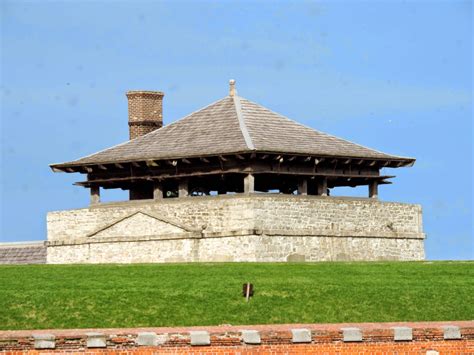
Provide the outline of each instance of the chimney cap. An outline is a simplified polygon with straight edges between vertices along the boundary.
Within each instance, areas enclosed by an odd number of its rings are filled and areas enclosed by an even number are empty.
[[[235,82],[237,82],[233,79],[229,80],[229,95],[231,96],[235,96],[236,92],[235,87]]]
[[[129,90],[131,91],[127,91],[126,94],[127,97],[131,96],[148,95],[158,96],[162,97],[164,96],[164,92],[158,91],[137,90]]]

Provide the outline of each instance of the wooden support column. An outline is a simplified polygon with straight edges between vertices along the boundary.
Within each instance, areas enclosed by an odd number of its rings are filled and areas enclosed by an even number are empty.
[[[100,187],[98,186],[91,186],[90,191],[90,203],[91,205],[95,205],[100,203]]]
[[[189,191],[188,180],[186,179],[181,179],[179,182],[179,188],[178,197],[186,197],[189,195]]]
[[[250,193],[254,193],[255,191],[255,179],[254,175],[249,173],[249,174],[244,177],[244,193],[248,194]]]
[[[298,194],[301,195],[308,195],[308,182],[306,178],[303,178],[298,181]]]
[[[378,181],[371,181],[369,184],[369,198],[377,199],[378,197]]]
[[[322,196],[327,196],[327,178],[325,177],[318,177],[317,184],[317,195]]]
[[[156,181],[154,182],[153,193],[153,199],[155,200],[159,200],[163,198],[163,192],[162,185],[160,182]]]

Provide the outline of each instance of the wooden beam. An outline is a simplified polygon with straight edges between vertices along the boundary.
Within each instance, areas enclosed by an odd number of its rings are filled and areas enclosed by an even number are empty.
[[[298,181],[298,194],[301,195],[307,195],[308,193],[308,182],[306,178],[303,178]]]
[[[317,179],[317,195],[322,196],[327,196],[327,177],[325,176],[323,176]]]
[[[91,205],[95,205],[100,203],[100,187],[96,185],[92,185],[90,189],[90,203]]]
[[[191,161],[185,158],[181,159],[182,161],[183,162],[187,164],[191,164]]]
[[[189,194],[189,188],[188,179],[181,179],[179,182],[178,197],[187,197]]]
[[[253,174],[247,174],[244,178],[244,193],[248,194],[256,192],[255,191],[255,179]]]
[[[372,180],[369,184],[369,198],[377,199],[378,197],[378,181]]]
[[[159,200],[163,198],[163,192],[162,185],[159,181],[155,181],[154,183],[153,190],[153,196],[154,200]]]
[[[241,160],[245,160],[246,158],[243,156],[239,154],[236,154],[236,157]]]
[[[269,157],[269,155],[267,154],[265,154],[261,156],[260,159],[264,160],[265,159]]]
[[[351,159],[348,159],[344,161],[343,164],[349,164],[351,161]]]
[[[297,158],[297,156],[290,156],[292,157],[288,158],[288,162],[289,160],[290,162]]]
[[[375,161],[372,161],[369,165],[369,166],[373,166],[378,162],[374,160]]]
[[[307,162],[310,161],[312,157],[308,156],[310,157],[308,157],[303,161]]]
[[[337,159],[332,159],[331,163],[333,164],[337,163]]]
[[[170,165],[173,166],[177,166],[178,163],[177,160],[169,160],[165,161]]]
[[[224,161],[228,161],[228,159],[223,156],[219,156],[219,158],[220,160],[226,162]]]
[[[136,167],[140,167],[140,164],[137,162],[133,161],[132,163],[131,161],[132,166]]]
[[[206,159],[208,158],[201,157],[200,160],[206,163],[210,163],[210,160]]]
[[[360,165],[365,161],[362,159],[358,161],[357,164],[358,165]]]
[[[103,170],[107,170],[107,167],[105,166],[106,165],[98,164],[99,169]]]
[[[93,171],[94,170],[90,167],[86,166],[84,168],[88,173],[92,173]]]
[[[147,166],[150,167],[157,167],[160,165],[153,160],[147,160],[146,163]]]
[[[120,169],[123,169],[125,167],[123,165],[119,163],[115,163],[114,166]]]

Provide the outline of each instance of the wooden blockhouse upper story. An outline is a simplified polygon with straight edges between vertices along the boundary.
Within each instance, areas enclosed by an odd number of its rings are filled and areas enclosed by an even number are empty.
[[[231,80],[229,95],[168,125],[163,126],[162,104],[164,93],[154,91],[131,91],[127,93],[128,101],[130,140],[88,156],[73,161],[51,165],[52,171],[87,174],[86,180],[75,184],[91,189],[91,204],[100,203],[100,188],[129,190],[130,199],[157,199],[215,194],[272,192],[276,193],[327,196],[331,189],[342,186],[368,186],[368,197],[377,198],[379,185],[392,183],[388,180],[395,176],[381,175],[381,169],[412,166],[416,159],[386,154],[310,128],[287,118],[238,95],[235,89],[235,81]]]

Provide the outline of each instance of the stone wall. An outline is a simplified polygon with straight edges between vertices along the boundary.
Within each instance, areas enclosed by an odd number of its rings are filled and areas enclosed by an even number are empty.
[[[212,261],[315,261],[338,260],[419,260],[424,258],[423,233],[420,206],[359,198],[257,194],[196,197],[103,204],[84,209],[52,212],[47,216],[48,238],[48,263],[163,262]]]

